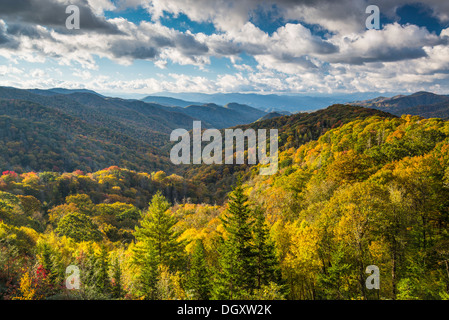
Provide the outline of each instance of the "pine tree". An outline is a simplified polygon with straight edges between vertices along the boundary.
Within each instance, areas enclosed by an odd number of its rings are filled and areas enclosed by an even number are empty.
[[[47,243],[43,243],[40,249],[40,259],[39,259],[45,275],[45,285],[49,295],[55,293],[55,290],[59,289],[59,288],[62,283],[63,279],[62,261],[61,253],[55,250]]]
[[[248,298],[252,293],[256,286],[255,279],[255,259],[252,240],[252,229],[253,221],[251,218],[251,211],[248,204],[248,198],[244,195],[243,188],[239,183],[234,189],[229,196],[229,200],[227,212],[222,219],[222,222],[227,234],[223,240],[219,250],[219,269],[214,288],[214,297],[218,299],[241,299]]]
[[[41,248],[41,255],[40,253],[41,258],[41,262],[43,269],[44,269],[46,274],[50,274],[50,273],[52,270],[52,251],[50,245],[46,243],[44,243]]]
[[[58,251],[53,251],[53,254],[51,258],[51,271],[49,275],[49,279],[50,283],[54,286],[55,289],[58,289],[65,285],[64,283],[65,275],[65,271],[62,254]]]
[[[209,279],[209,273],[207,265],[205,258],[205,251],[203,243],[201,240],[197,240],[195,246],[192,256],[191,261],[191,265],[188,280],[188,288],[192,293],[192,297],[197,300],[207,300],[210,298],[211,286]]]
[[[93,299],[109,299],[110,297],[111,289],[109,277],[109,261],[108,252],[103,244],[98,255],[94,250],[93,246],[89,245],[87,252],[82,262],[81,277],[82,290],[80,292],[83,298],[88,300]]]
[[[158,265],[163,265],[168,266],[171,270],[175,270],[179,268],[181,257],[182,248],[179,242],[177,242],[178,235],[173,229],[173,228],[177,221],[174,217],[168,210],[170,208],[170,204],[159,191],[152,199],[147,212],[144,217],[141,223],[141,227],[136,227],[136,238],[138,243],[148,245],[154,249],[156,254],[156,258]]]
[[[109,275],[109,261],[108,252],[103,244],[96,260],[95,270],[96,280],[96,290],[103,294],[108,294],[111,288],[110,284]]]
[[[82,263],[82,267],[83,269],[81,273],[82,283],[85,289],[95,288],[96,278],[95,270],[96,260],[96,256],[93,247],[90,245],[87,250],[87,251],[84,256],[83,262]]]
[[[272,282],[279,285],[281,279],[279,265],[276,257],[274,244],[269,240],[269,231],[265,221],[264,212],[259,207],[254,210],[255,221],[254,228],[254,246],[256,269],[256,285],[259,290],[263,286],[268,286]]]
[[[119,259],[120,258],[116,257],[112,266],[113,272],[112,270],[112,275],[114,282],[112,288],[112,294],[114,298],[119,299],[121,298],[123,294],[122,279],[122,273],[120,264]]]
[[[140,274],[138,278],[139,290],[144,299],[150,300],[154,300],[158,298],[157,285],[158,280],[159,276],[159,272],[157,256],[157,251],[149,244],[144,251],[140,261],[141,263],[140,270]]]

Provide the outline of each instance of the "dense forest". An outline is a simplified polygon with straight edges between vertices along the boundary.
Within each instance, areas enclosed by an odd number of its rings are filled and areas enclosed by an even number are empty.
[[[330,106],[328,108],[309,113],[300,113],[288,116],[279,117],[256,122],[242,126],[234,127],[243,130],[252,129],[256,130],[270,128],[278,130],[279,136],[278,146],[280,152],[292,148],[297,148],[306,143],[317,139],[329,130],[336,128],[355,120],[362,120],[374,116],[379,116],[385,118],[396,118],[396,116],[382,111],[360,107],[339,104]],[[207,187],[207,193],[203,195],[204,201],[222,203],[226,200],[227,194],[230,190],[230,186],[234,184],[238,177],[242,177],[246,180],[258,174],[258,171],[253,167],[249,165],[213,165],[184,165],[178,166],[179,172],[189,179],[196,183],[205,184]],[[281,168],[288,166],[292,163],[291,158],[287,157],[282,159],[279,164]],[[268,138],[267,146],[271,145]]]
[[[4,171],[0,179],[0,295],[2,299],[329,299],[449,299],[449,123],[439,119],[425,119],[415,116],[398,117],[375,113],[345,121],[336,118],[312,129],[292,123],[283,117],[269,120],[287,125],[281,132],[280,170],[274,176],[258,176],[258,166],[233,170],[235,179],[225,182],[234,187],[229,192],[223,188],[226,200],[223,204],[214,202],[207,183],[198,178],[204,170],[200,169],[185,177],[160,171],[145,173],[115,166],[95,172],[74,171],[70,173]],[[380,289],[366,289],[367,265],[376,265],[380,270]],[[80,289],[68,290],[66,268],[70,266],[78,267],[80,274]]]

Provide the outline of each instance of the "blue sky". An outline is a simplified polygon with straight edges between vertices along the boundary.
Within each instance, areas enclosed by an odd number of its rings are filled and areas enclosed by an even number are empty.
[[[0,5],[0,85],[28,88],[49,88],[54,87],[85,88],[108,94],[137,96],[159,92],[236,92],[326,94],[361,92],[413,92],[423,90],[449,94],[449,1],[429,0],[424,3],[402,0],[377,1],[351,0],[334,1],[330,0],[309,1],[305,0],[108,0],[40,0],[38,6],[34,0],[4,0]],[[80,30],[67,30],[64,23],[68,16],[64,11],[68,4],[76,4],[80,9]],[[374,4],[380,8],[381,30],[367,30],[365,21],[369,15],[365,11],[367,6]]]

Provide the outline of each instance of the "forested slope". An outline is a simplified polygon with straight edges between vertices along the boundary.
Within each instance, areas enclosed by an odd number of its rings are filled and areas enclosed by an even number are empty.
[[[25,173],[4,172],[0,179],[0,231],[1,239],[0,280],[2,297],[8,299],[96,299],[444,299],[448,299],[449,219],[449,122],[409,116],[398,118],[377,115],[353,121],[327,131],[317,139],[296,147],[285,147],[280,155],[283,166],[274,176],[260,176],[256,174],[229,194],[225,205],[202,203],[207,197],[205,186],[196,187],[194,182],[160,172],[150,174],[138,173],[114,167],[91,174]],[[82,285],[80,290],[68,291],[63,287],[67,265],[76,265],[81,269]],[[375,264],[380,270],[380,290],[367,290],[365,267]]]

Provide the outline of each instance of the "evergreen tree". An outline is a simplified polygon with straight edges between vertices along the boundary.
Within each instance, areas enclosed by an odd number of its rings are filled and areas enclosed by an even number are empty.
[[[53,253],[51,259],[51,271],[48,276],[50,282],[55,289],[59,289],[60,287],[65,285],[64,281],[65,277],[65,271],[62,254],[58,251],[53,251]]]
[[[159,276],[159,272],[157,255],[157,251],[150,245],[148,245],[142,256],[140,270],[140,274],[138,278],[139,289],[140,293],[145,299],[150,300],[154,300],[158,298],[157,284]]]
[[[346,289],[344,284],[348,282],[347,279],[349,278],[351,270],[351,265],[345,261],[346,256],[345,245],[343,244],[338,244],[333,249],[331,253],[331,260],[328,267],[325,270],[325,272],[321,273],[317,276],[317,294],[319,299],[349,299],[351,298],[348,291],[350,287],[346,285]]]
[[[123,296],[122,279],[122,273],[120,264],[119,259],[120,258],[116,257],[112,266],[112,275],[114,282],[112,288],[112,294],[114,298],[119,299]]]
[[[40,252],[41,261],[40,261],[44,270],[45,270],[45,273],[48,274],[51,272],[52,266],[52,251],[50,245],[49,245],[46,243],[44,243],[41,248],[41,254]]]
[[[109,275],[109,261],[108,252],[103,244],[102,246],[96,260],[95,270],[96,290],[103,294],[108,294],[111,288],[110,284]]]
[[[91,288],[95,288],[96,278],[95,270],[96,260],[96,256],[93,248],[90,244],[87,250],[87,251],[83,257],[84,258],[82,264],[81,281],[85,289]]]
[[[175,270],[179,268],[180,264],[182,248],[181,244],[177,241],[178,235],[173,228],[177,221],[173,215],[167,210],[170,208],[170,204],[159,191],[152,199],[147,212],[144,217],[141,223],[141,227],[136,227],[136,239],[141,244],[152,247],[155,251],[157,264],[168,266],[171,270]]]
[[[226,235],[222,242],[219,251],[219,269],[214,288],[214,298],[221,299],[243,299],[249,297],[256,286],[255,279],[255,258],[252,240],[252,226],[254,221],[251,218],[251,211],[248,205],[248,198],[244,195],[243,188],[239,183],[234,189],[229,196],[229,200],[227,212],[222,219],[223,225],[226,231]]]
[[[188,281],[188,287],[191,291],[194,299],[201,300],[207,300],[210,298],[211,286],[209,278],[209,273],[205,257],[205,251],[203,243],[201,240],[197,240],[195,246],[192,256],[191,260],[191,264]]]
[[[83,299],[95,299],[98,297],[98,293],[96,289],[96,285],[97,283],[96,278],[97,276],[96,271],[97,261],[97,257],[92,246],[93,245],[89,245],[86,252],[82,252],[81,269],[81,274],[80,272],[81,280],[81,289],[79,293]]]
[[[258,206],[254,211],[255,220],[254,227],[254,249],[255,257],[256,279],[256,285],[259,290],[263,286],[268,286],[272,282],[279,285],[281,278],[279,266],[276,256],[274,245],[269,238],[269,231],[265,221],[264,213]]]
[[[40,249],[41,253],[40,254],[40,265],[38,268],[39,274],[40,280],[40,284],[38,290],[40,295],[51,295],[54,290],[54,278],[52,274],[54,275],[53,270],[53,253],[51,248],[49,244],[43,243]]]
[[[42,284],[46,287],[41,290],[46,290],[46,294],[50,295],[56,293],[60,287],[63,281],[64,277],[64,273],[62,261],[61,253],[53,249],[49,244],[45,242],[39,247],[38,251],[40,251],[39,256],[39,261],[42,267],[43,274],[45,282]]]

